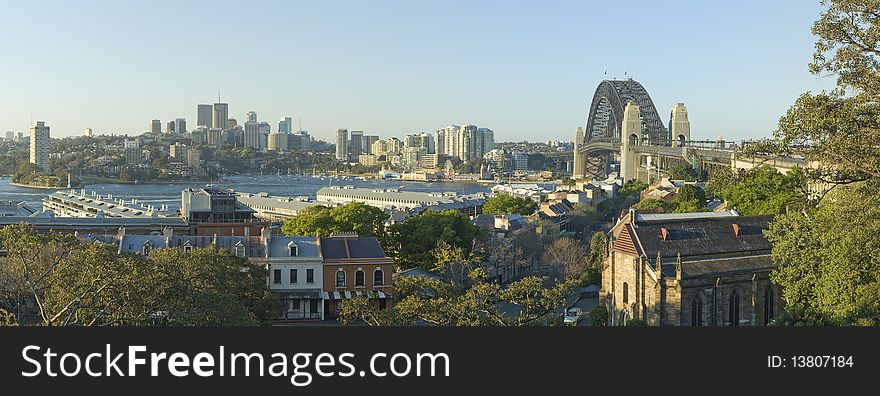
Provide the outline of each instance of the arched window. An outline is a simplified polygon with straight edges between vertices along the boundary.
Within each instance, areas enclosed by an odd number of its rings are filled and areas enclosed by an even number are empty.
[[[769,285],[765,291],[764,296],[764,318],[763,323],[766,327],[775,317],[775,300],[776,300],[774,288],[772,285]]]
[[[336,273],[336,287],[345,287],[345,273],[342,269],[338,269]]]
[[[624,282],[623,285],[623,302],[624,304],[628,304],[628,283]]]
[[[373,285],[376,286],[380,286],[384,285],[384,274],[383,270],[377,268],[374,272],[374,280]]]
[[[148,242],[145,242],[142,249],[142,253],[145,255],[149,255],[149,254],[152,249],[152,245]]]
[[[365,273],[362,269],[358,269],[355,274],[355,286],[361,286],[359,287],[365,286]]]
[[[730,326],[739,326],[740,318],[740,297],[738,291],[734,290],[731,294],[729,299],[728,310],[728,321]]]
[[[703,326],[703,302],[700,296],[696,295],[692,303],[691,311],[692,321],[692,326]]]
[[[288,244],[289,256],[294,257],[298,255],[298,249],[296,244],[292,241]]]

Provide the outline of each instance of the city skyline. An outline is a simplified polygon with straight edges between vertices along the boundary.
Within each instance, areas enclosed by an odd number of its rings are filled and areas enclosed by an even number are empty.
[[[620,11],[611,5],[561,2],[553,4],[507,7],[494,3],[453,3],[401,4],[397,2],[353,3],[326,5],[265,2],[248,6],[266,25],[260,32],[218,32],[216,39],[186,24],[166,26],[161,14],[174,11],[183,21],[203,11],[212,16],[232,3],[204,10],[192,4],[174,5],[170,3],[71,4],[56,3],[13,7],[9,28],[17,31],[27,15],[40,14],[46,29],[1,44],[9,59],[46,58],[47,63],[4,63],[6,95],[0,98],[0,129],[22,131],[40,119],[53,126],[53,137],[78,136],[87,127],[99,134],[141,134],[153,118],[166,122],[185,117],[192,130],[197,124],[197,104],[215,103],[219,88],[222,103],[229,103],[229,118],[244,120],[248,111],[255,111],[275,128],[277,120],[289,116],[318,139],[332,143],[337,129],[361,130],[370,135],[400,136],[462,123],[491,126],[500,141],[572,139],[575,128],[584,125],[593,91],[601,80],[632,77],[646,85],[664,119],[678,101],[688,105],[695,139],[744,139],[768,136],[781,116],[802,91],[828,89],[834,81],[811,76],[807,70],[813,39],[808,32],[820,9],[790,2],[732,4],[636,4],[624,28],[617,18],[603,17]],[[215,60],[203,58],[192,50],[200,48],[212,53],[229,54]],[[162,53],[190,54],[181,60],[163,61]],[[287,18],[295,19],[297,29],[285,29]],[[261,56],[274,57],[272,62],[258,61]],[[142,56],[153,56],[156,62],[144,62]]]

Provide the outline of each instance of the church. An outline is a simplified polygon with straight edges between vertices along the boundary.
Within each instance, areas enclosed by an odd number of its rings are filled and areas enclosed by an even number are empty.
[[[666,325],[681,326],[763,326],[769,324],[781,310],[780,289],[769,281],[770,274],[776,267],[770,257],[771,243],[762,235],[773,216],[740,216],[734,211],[670,214],[641,212],[631,209],[613,228],[602,271],[602,283],[599,298],[609,311],[609,325],[626,325],[640,322],[650,326]]]

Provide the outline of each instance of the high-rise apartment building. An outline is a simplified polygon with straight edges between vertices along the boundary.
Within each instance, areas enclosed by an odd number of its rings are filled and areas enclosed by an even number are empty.
[[[6,131],[6,140],[10,141],[10,142],[15,140],[15,135],[14,131]]]
[[[257,122],[257,113],[253,111],[249,111],[246,116],[247,120],[247,122]]]
[[[228,103],[214,103],[213,108],[212,127],[214,128],[227,129],[229,117],[228,116]]]
[[[92,128],[84,128],[83,133],[84,136],[87,137],[93,137],[93,132]],[[8,135],[12,132],[7,132],[7,136]]]
[[[30,128],[30,162],[44,170],[48,170],[49,166],[50,138],[50,128],[42,121],[37,121],[35,125]]]
[[[213,126],[212,115],[212,106],[209,104],[197,104],[197,126],[201,126],[203,127],[210,128]]]
[[[490,151],[494,148],[494,134],[492,130],[487,128],[479,128],[474,125],[464,125],[462,126],[452,125],[436,131],[436,153],[450,156],[457,157],[463,161],[468,161],[480,158],[486,153]]]
[[[153,134],[161,134],[161,121],[157,119],[153,119],[151,122],[150,132]]]
[[[199,126],[191,132],[191,141],[192,145],[202,145],[207,143],[208,128],[204,126]]]
[[[338,129],[336,137],[336,159],[342,161],[348,161],[348,129]]]
[[[373,135],[364,135],[363,138],[363,152],[369,154],[373,154],[372,151],[372,146],[375,142],[379,140],[379,136]]]

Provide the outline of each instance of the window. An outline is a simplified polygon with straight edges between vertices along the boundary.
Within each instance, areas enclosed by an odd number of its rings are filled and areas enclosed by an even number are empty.
[[[624,282],[623,285],[623,303],[626,304],[628,303],[628,283]]]
[[[312,284],[310,283],[314,283],[314,269],[307,269],[306,276],[306,282]]]
[[[739,326],[740,318],[740,297],[738,291],[734,290],[731,295],[729,299],[728,313],[729,325],[732,326]]]
[[[355,274],[355,286],[359,286],[361,287],[365,286],[365,274],[363,270],[362,269],[358,269]]]
[[[319,300],[315,299],[311,299],[310,302],[310,308],[309,312],[312,313],[316,313],[318,312],[318,308]]]
[[[240,242],[235,246],[234,251],[235,249],[235,255],[241,257],[245,257],[246,253],[245,248]]]
[[[766,327],[775,317],[775,293],[772,285],[767,287],[764,296],[764,318],[763,323]]]
[[[374,278],[373,285],[376,286],[380,286],[384,285],[384,272],[380,269],[376,269],[374,272]]]
[[[298,279],[297,273],[297,269],[290,269],[289,271],[290,283],[292,284],[296,284]]]
[[[148,255],[152,249],[152,247],[150,243],[148,242],[143,245],[142,253],[145,255]]]
[[[273,283],[276,284],[280,284],[281,282],[281,270],[279,269],[274,269],[273,274]]]
[[[193,249],[194,248],[190,245],[184,245],[183,247],[183,251],[186,253],[190,253]]]
[[[694,299],[692,303],[691,311],[692,321],[692,326],[703,326],[703,302],[700,296],[698,294]]]
[[[345,287],[345,273],[343,270],[339,269],[336,273],[336,287]]]
[[[289,252],[289,256],[296,256],[298,255],[298,251],[297,246],[294,242],[291,241],[288,245]]]

